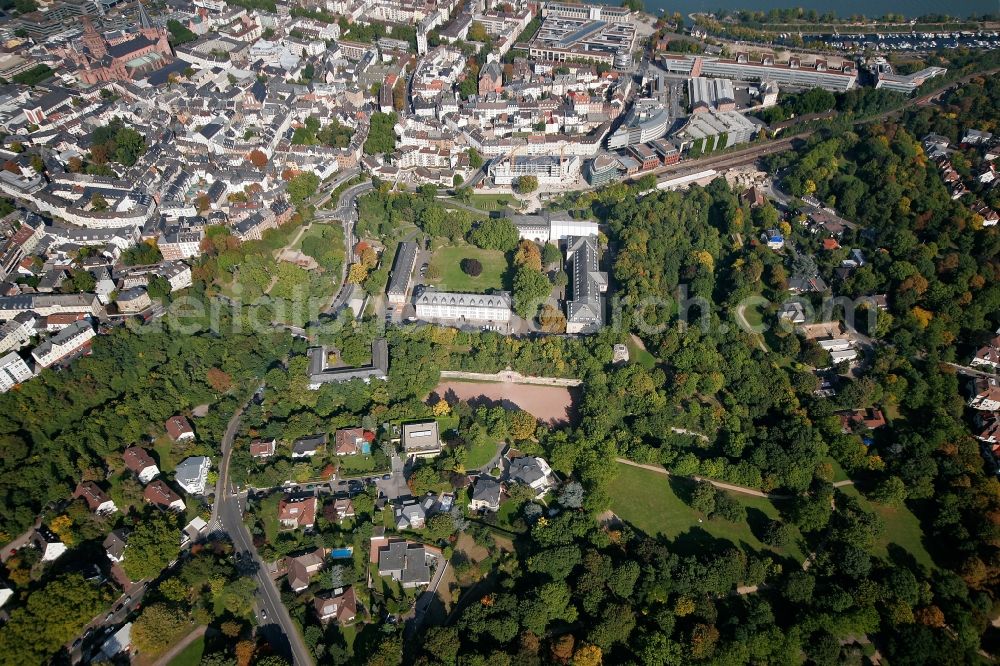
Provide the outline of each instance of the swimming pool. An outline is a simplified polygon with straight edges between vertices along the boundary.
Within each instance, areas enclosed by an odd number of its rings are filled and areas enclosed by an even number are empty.
[[[352,557],[353,551],[353,546],[347,546],[349,547],[336,548],[331,550],[329,557],[332,559],[347,559]]]

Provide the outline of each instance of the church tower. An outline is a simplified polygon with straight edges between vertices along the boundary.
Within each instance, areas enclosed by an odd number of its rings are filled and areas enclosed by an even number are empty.
[[[139,0],[138,5],[139,27],[139,32],[148,39],[153,42],[157,42],[162,35],[160,30],[154,26],[144,7],[143,3]]]

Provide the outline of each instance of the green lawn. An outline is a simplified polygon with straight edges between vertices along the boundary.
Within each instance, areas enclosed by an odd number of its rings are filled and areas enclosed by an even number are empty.
[[[513,204],[515,200],[513,196],[500,194],[473,194],[470,198],[469,204],[484,211],[494,211],[509,207]]]
[[[199,666],[205,647],[205,636],[203,635],[191,643],[183,650],[179,653],[169,662],[169,666]]]
[[[652,354],[639,346],[630,338],[626,343],[631,360],[639,364],[648,370],[652,370],[655,366],[656,360]]]
[[[259,516],[263,522],[265,535],[268,542],[272,544],[276,542],[280,529],[277,517],[278,510],[278,506],[282,498],[282,493],[276,492],[261,500],[259,508]]]
[[[692,482],[686,479],[672,478],[651,471],[618,463],[618,474],[610,486],[611,508],[614,513],[637,528],[651,535],[660,534],[673,541],[680,551],[697,552],[713,539],[727,540],[739,546],[747,546],[755,550],[772,550],[779,554],[789,556],[800,562],[805,558],[798,541],[782,549],[774,549],[762,543],[754,534],[751,525],[759,532],[766,520],[778,517],[778,511],[771,500],[732,493],[730,494],[747,508],[748,523],[734,524],[720,519],[708,520],[685,503],[677,494],[689,491]]]
[[[431,263],[432,269],[436,269],[440,277],[435,279],[427,278],[427,282],[434,284],[441,290],[474,293],[484,293],[489,289],[500,290],[504,288],[504,276],[508,267],[506,258],[502,251],[485,250],[466,244],[443,246],[435,250]],[[483,268],[482,273],[476,277],[471,277],[463,272],[460,265],[463,258],[473,258],[479,260]]]
[[[468,449],[465,464],[466,469],[471,471],[479,468],[490,462],[497,453],[498,444],[487,438],[482,438],[481,441],[475,443]]]
[[[372,455],[366,455],[358,454],[356,455],[338,457],[340,464],[339,474],[342,476],[347,476],[371,473],[376,470],[375,460]]]
[[[497,526],[509,532],[520,532],[513,526],[512,521],[516,517],[517,511],[520,507],[518,503],[507,501],[502,504],[497,514]]]
[[[880,557],[888,557],[888,549],[891,544],[897,545],[909,553],[920,564],[930,569],[934,569],[934,563],[923,542],[923,533],[918,519],[907,507],[893,508],[873,503],[868,500],[852,485],[838,489],[846,494],[857,497],[864,508],[873,511],[881,517],[884,522],[885,528],[882,535],[875,544],[874,554]]]
[[[837,482],[847,480],[850,478],[838,462],[831,457],[829,457],[823,462],[830,464],[833,471],[832,481]]]
[[[168,473],[173,471],[178,461],[172,451],[173,443],[168,436],[164,435],[155,440],[153,444],[153,448],[158,459],[158,466],[162,472]]]

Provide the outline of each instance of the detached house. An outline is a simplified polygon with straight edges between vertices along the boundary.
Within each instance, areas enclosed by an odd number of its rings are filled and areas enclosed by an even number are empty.
[[[293,443],[291,457],[294,458],[302,458],[315,456],[321,449],[325,447],[328,441],[328,436],[324,434],[300,438]]]
[[[301,528],[310,529],[314,526],[317,512],[317,498],[312,495],[307,497],[286,497],[281,500],[278,509],[278,519],[280,526],[284,529],[294,529]]]
[[[93,481],[84,481],[77,485],[73,498],[83,498],[91,511],[97,514],[102,515],[113,513],[117,511],[117,507],[107,494]]]
[[[554,485],[551,469],[545,460],[539,457],[523,457],[511,460],[508,474],[509,480],[526,485],[535,490],[539,497]]]
[[[126,467],[131,471],[136,474],[141,483],[146,484],[158,475],[160,472],[153,459],[144,449],[132,446],[125,450],[123,456]]]
[[[35,530],[31,540],[32,544],[40,550],[42,562],[54,561],[67,551],[67,547],[56,534],[46,527],[42,526]]]
[[[471,499],[469,505],[469,509],[475,511],[485,510],[495,512],[499,510],[500,506],[500,498],[502,488],[500,482],[493,478],[486,476],[482,476],[476,480]]]
[[[177,415],[169,418],[165,424],[165,428],[169,436],[175,441],[183,441],[192,440],[196,437],[193,430],[187,419],[181,415]]]
[[[253,458],[267,458],[274,455],[276,447],[276,440],[273,438],[269,440],[259,439],[252,440],[250,444],[250,453]]]
[[[335,589],[332,593],[320,593],[314,599],[314,608],[321,623],[325,624],[334,619],[341,625],[348,625],[354,621],[357,611],[357,600],[353,587]]]
[[[294,557],[286,557],[287,579],[289,586],[294,592],[301,592],[307,588],[313,575],[323,567],[325,560],[325,552],[321,547],[317,549]]]
[[[984,367],[996,369],[1000,369],[1000,334],[991,340],[983,347],[978,350],[976,354],[970,362],[970,365],[974,367]]]
[[[441,453],[442,449],[439,432],[439,426],[437,420],[425,422],[404,424],[402,431],[402,441],[404,452],[409,458],[427,458],[434,457]]]
[[[125,557],[125,552],[127,545],[128,531],[124,529],[115,529],[105,539],[102,544],[109,559],[114,563],[119,563],[123,561]]]
[[[392,541],[378,550],[378,572],[380,576],[390,576],[406,589],[429,584],[431,578],[429,560],[432,556],[427,552],[423,544],[405,541]]]
[[[968,403],[969,407],[979,410],[992,411],[1000,410],[1000,387],[995,377],[987,378],[976,378],[972,383],[973,388],[972,395]]]
[[[335,452],[337,456],[354,455],[362,452],[368,443],[365,438],[365,431],[361,428],[348,428],[337,430],[335,434]]]
[[[175,469],[175,481],[185,492],[195,495],[205,494],[208,475],[211,465],[210,459],[205,456],[195,456],[187,458],[177,465]]]
[[[350,498],[337,498],[331,506],[331,516],[336,522],[340,523],[349,518],[355,517],[355,510],[352,502]]]
[[[144,498],[146,502],[165,510],[180,511],[185,510],[186,506],[182,498],[162,480],[158,478],[145,487]]]

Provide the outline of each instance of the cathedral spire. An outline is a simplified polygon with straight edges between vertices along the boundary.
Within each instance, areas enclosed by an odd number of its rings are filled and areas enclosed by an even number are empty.
[[[140,30],[149,30],[154,28],[153,24],[144,7],[143,3],[139,0],[138,5],[139,24]]]

